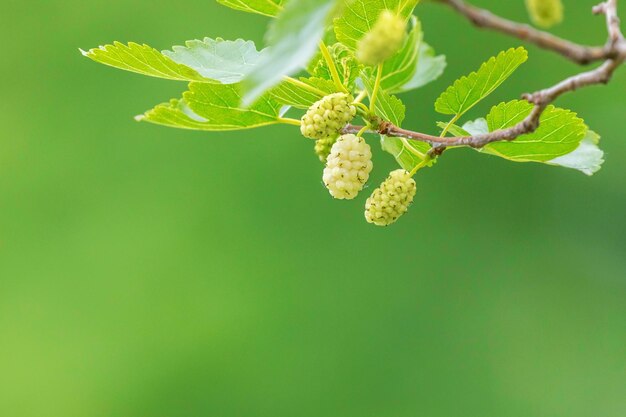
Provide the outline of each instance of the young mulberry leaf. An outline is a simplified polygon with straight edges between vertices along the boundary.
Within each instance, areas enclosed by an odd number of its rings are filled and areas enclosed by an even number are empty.
[[[366,65],[375,66],[390,58],[398,52],[402,46],[406,36],[407,22],[404,18],[388,10],[386,10],[381,13],[376,23],[368,33],[358,42],[357,51],[357,57],[359,61]]]
[[[285,75],[292,75],[308,64],[317,51],[318,44],[324,35],[325,29],[336,10],[339,0],[289,0],[278,15],[276,19],[271,22],[266,37],[269,50],[259,62],[256,70],[248,74],[242,82],[245,93],[243,99],[244,105],[250,105],[266,91],[279,84]]]
[[[362,67],[356,58],[354,52],[344,45],[339,42],[329,46],[328,50],[338,70],[339,76],[342,83],[349,88],[353,87]],[[328,80],[332,80],[332,74],[324,57],[319,53],[312,61],[308,67],[308,71],[315,76]]]
[[[337,199],[353,199],[364,186],[368,179],[373,166],[371,159],[372,157],[370,146],[366,143],[364,139],[355,135],[349,134],[338,138],[336,142],[332,147],[330,155],[328,156],[326,166],[323,173],[323,181],[332,196]]]
[[[494,91],[505,81],[511,76],[516,69],[528,59],[528,52],[522,47],[514,49],[512,48],[506,51],[501,52],[496,56],[491,58],[480,66],[478,70],[458,79],[443,93],[439,97],[436,101],[435,106],[436,111],[442,114],[460,116],[464,114]]]
[[[313,104],[301,120],[301,132],[303,136],[313,139],[322,139],[336,136],[344,126],[350,122],[356,114],[356,107],[352,105],[353,99],[349,94],[341,93],[335,93],[325,97],[317,102]]]
[[[407,170],[400,169],[391,172],[389,176],[372,194],[366,202],[365,209],[365,217],[368,223],[374,224],[378,226],[387,226],[392,224],[407,211],[416,193],[416,183]]]
[[[282,9],[285,0],[249,0],[245,1],[239,0],[217,0],[218,3],[236,10],[242,11],[250,13],[254,13],[270,17],[276,17]]]
[[[111,45],[107,45],[81,52],[84,56],[96,62],[116,68],[152,77],[181,81],[192,81],[219,82],[205,77],[195,69],[181,63],[177,63],[172,59],[152,47],[131,42],[126,45],[120,42],[115,42]]]

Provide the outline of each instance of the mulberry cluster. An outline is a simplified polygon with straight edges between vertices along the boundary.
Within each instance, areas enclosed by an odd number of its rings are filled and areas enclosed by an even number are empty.
[[[388,10],[384,10],[381,14],[377,21],[371,30],[359,41],[357,51],[357,57],[359,61],[366,65],[375,66],[383,62],[397,53],[402,46],[406,34],[407,24],[406,20],[400,16]]]
[[[526,0],[526,5],[532,21],[538,26],[548,28],[560,23],[563,19],[563,5],[561,0]]]
[[[323,181],[332,196],[337,199],[353,199],[364,186],[368,179],[373,166],[371,159],[372,155],[370,147],[363,138],[350,134],[339,137],[333,146],[327,160],[323,175]]]
[[[337,136],[342,128],[352,120],[356,114],[356,107],[352,105],[353,99],[349,94],[343,93],[335,93],[325,97],[312,105],[305,115],[301,118],[301,132],[303,136],[313,139],[324,139]]]
[[[321,162],[326,163],[327,158],[331,151],[332,146],[333,146],[337,139],[337,136],[331,137],[316,140],[314,149],[319,158]]]
[[[401,169],[390,172],[389,176],[372,194],[366,202],[365,211],[365,217],[368,223],[372,223],[378,226],[387,226],[393,223],[403,214],[407,211],[416,193],[416,184],[409,172]]]

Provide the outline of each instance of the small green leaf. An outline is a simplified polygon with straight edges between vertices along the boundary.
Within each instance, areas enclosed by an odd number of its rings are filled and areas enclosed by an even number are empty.
[[[217,2],[233,9],[246,12],[259,14],[271,17],[277,16],[282,9],[282,6],[287,0],[217,0]]]
[[[443,114],[455,115],[459,117],[469,110],[479,102],[490,94],[498,87],[523,63],[528,59],[528,52],[522,47],[515,49],[510,49],[505,52],[501,52],[495,57],[490,58],[487,62],[483,63],[479,70],[459,79],[443,93],[437,100],[435,104],[436,111]]]
[[[353,51],[349,49],[344,45],[340,43],[336,43],[328,47],[330,53],[337,68],[342,84],[349,89],[353,88],[356,80],[360,73],[362,66],[357,60]],[[308,71],[314,76],[328,80],[332,80],[332,76],[330,70],[326,61],[323,57],[321,53],[318,53],[309,66]]]
[[[473,121],[469,121],[465,123],[462,127],[463,130],[467,132],[471,135],[478,135],[485,134],[489,133],[489,128],[487,120],[484,118],[480,118]]]
[[[283,104],[302,109],[307,109],[313,104],[321,99],[325,96],[336,92],[335,84],[332,81],[320,78],[301,78],[297,80],[290,78],[286,78],[283,82],[271,90],[270,93],[274,99]]]
[[[391,154],[402,168],[408,171],[411,171],[424,160],[426,154],[430,149],[430,145],[422,142],[412,141],[405,139],[385,136],[381,136],[381,145],[383,150]]]
[[[383,119],[390,122],[399,127],[405,118],[406,109],[401,100],[383,90],[379,90],[377,99],[375,105],[375,114]],[[373,90],[374,82],[364,73],[362,79],[365,87],[371,96]]]
[[[590,176],[600,170],[604,161],[604,152],[600,149],[598,145],[600,137],[595,131],[588,130],[587,134],[578,147],[572,152],[554,159],[547,162],[547,164],[569,168],[578,170],[586,175]]]
[[[112,45],[106,45],[86,51],[81,50],[82,54],[96,62],[120,69],[154,77],[180,81],[198,81],[215,82],[204,77],[196,71],[188,66],[177,63],[157,50],[147,45],[140,45],[132,42],[127,45],[115,41]]]
[[[254,42],[240,39],[233,41],[207,38],[203,40],[197,40],[187,41],[185,46],[174,46],[172,51],[163,51],[163,54],[177,63],[193,69],[205,78],[215,80],[225,84],[239,83],[244,77],[255,69],[265,51],[257,51]]]
[[[183,100],[173,100],[169,103],[159,105],[136,119],[140,121],[146,121],[167,126],[180,128],[211,131],[217,131],[249,129],[279,123],[282,105],[267,95],[263,96],[251,108],[242,108],[240,86],[236,84],[224,85],[192,82],[189,91],[184,93]]]
[[[481,151],[518,162],[546,162],[567,154],[575,150],[585,136],[588,129],[583,120],[579,118],[574,112],[549,105],[541,115],[539,128],[533,133],[521,136],[512,141],[494,142],[484,147]],[[511,127],[522,121],[531,113],[533,105],[525,101],[516,100],[506,103],[502,103],[497,106],[493,107],[487,118],[488,127],[490,132]]]
[[[417,165],[423,161],[425,155],[431,147],[427,143],[412,141],[402,138],[390,137],[381,135],[381,143],[383,150],[393,155],[400,166],[406,170],[410,171]],[[388,121],[400,127],[405,117],[405,107],[401,100],[394,96],[389,94],[383,90],[379,90],[378,97],[375,108],[375,113],[384,120]],[[368,78],[364,76],[363,81],[367,90],[371,94],[374,83]]]
[[[352,1],[346,1],[346,6],[343,15],[336,19],[334,24],[337,40],[349,47],[355,49],[359,40],[368,32],[376,22],[381,12],[385,10],[390,10],[395,11],[399,9],[401,15],[408,18],[412,13],[419,0],[354,0]]]
[[[419,52],[416,71],[411,80],[402,86],[398,92],[404,92],[419,88],[432,82],[439,78],[443,73],[447,65],[446,59],[445,55],[436,56],[435,51],[431,46],[422,41]]]
[[[245,92],[244,103],[248,105],[252,103],[266,91],[280,82],[285,75],[291,75],[307,65],[317,50],[318,44],[322,38],[327,24],[336,7],[339,0],[290,0],[270,26],[267,37],[269,49],[260,61],[256,71],[252,72],[244,79],[243,84]]]

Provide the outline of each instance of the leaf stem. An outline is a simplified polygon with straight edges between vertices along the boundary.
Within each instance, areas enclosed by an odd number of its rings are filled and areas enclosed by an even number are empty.
[[[338,89],[340,91],[347,93],[349,93],[343,84],[340,77],[334,61],[327,47],[322,40],[319,45],[322,54],[328,66],[335,85]]]
[[[367,90],[364,90],[360,92],[356,98],[355,97],[354,103],[361,103],[367,95]]]
[[[357,133],[356,137],[362,137],[363,134],[369,130],[370,126],[369,124],[365,126]]]
[[[369,114],[370,112],[368,107],[364,104],[360,102],[354,102],[355,105],[365,112],[365,114]]]
[[[449,130],[452,125],[458,121],[461,116],[461,114],[457,114],[451,119],[445,127],[440,135],[441,138],[445,137]]]
[[[278,118],[278,122],[284,124],[296,126],[301,126],[301,121],[296,119],[288,118]]]
[[[427,154],[425,159],[420,163],[414,167],[412,171],[410,172],[410,176],[412,177],[421,169],[428,165],[432,159],[432,157],[428,154]]]
[[[313,93],[317,95],[321,98],[329,94],[315,87],[296,79],[291,77],[286,76],[285,75],[284,80],[288,82],[298,86],[309,91],[309,92]]]
[[[375,105],[377,100],[378,94],[381,84],[383,69],[383,65],[381,62],[378,66],[377,75],[374,87],[371,95],[370,102],[370,111],[373,115],[375,112]]]

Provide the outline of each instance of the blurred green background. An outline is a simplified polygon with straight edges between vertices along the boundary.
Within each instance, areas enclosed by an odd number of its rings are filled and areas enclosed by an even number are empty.
[[[0,137],[0,415],[9,417],[192,416],[239,417],[519,417],[623,417],[626,413],[626,143],[624,139],[626,71],[619,72],[610,87],[594,87],[563,98],[558,104],[576,109],[604,139],[606,167],[591,179],[571,170],[528,164],[515,164],[467,150],[447,153],[436,168],[419,173],[419,194],[409,214],[393,227],[381,229],[366,224],[362,216],[363,197],[351,202],[333,202],[321,184],[321,166],[295,128],[280,126],[245,132],[211,134],[175,130],[134,122],[131,117],[184,91],[185,85],[147,78],[97,65],[80,56],[78,51],[116,40],[145,42],[162,49],[202,36],[262,40],[267,19],[226,9],[209,0],[158,2],[143,0],[2,1],[2,38]],[[409,127],[434,130],[433,100],[453,79],[476,68],[484,59],[521,42],[476,29],[443,6],[427,4],[418,7],[429,44],[448,56],[449,68],[440,81],[406,96]],[[530,46],[531,60],[487,102],[472,111],[472,118],[485,114],[490,105],[555,82],[579,68],[557,57]],[[583,43],[604,43],[604,22],[588,13],[594,1],[566,0],[567,21],[555,31]],[[479,4],[516,19],[525,19],[523,1],[475,0]],[[384,178],[394,161],[376,148],[373,185]]]

